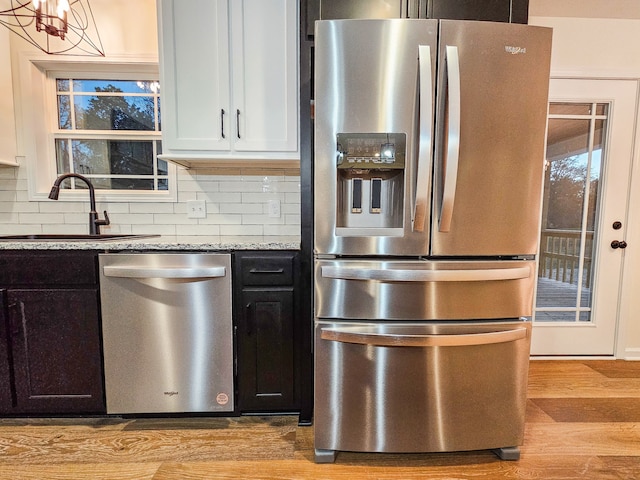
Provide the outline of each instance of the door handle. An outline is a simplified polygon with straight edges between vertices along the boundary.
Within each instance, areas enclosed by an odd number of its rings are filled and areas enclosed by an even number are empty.
[[[325,340],[365,345],[378,346],[409,347],[444,347],[485,345],[510,342],[525,338],[527,334],[527,328],[518,328],[510,330],[483,333],[451,335],[426,334],[422,335],[416,335],[385,333],[365,332],[336,328],[334,329],[321,329],[321,338]]]
[[[431,143],[433,111],[433,97],[431,59],[431,51],[430,46],[420,45],[418,49],[419,73],[419,106],[420,118],[418,152],[414,207],[413,212],[413,231],[422,232],[427,218],[430,194],[429,190],[431,149]]]
[[[103,271],[104,275],[108,277],[133,278],[152,278],[175,279],[217,278],[226,276],[226,267],[221,266],[211,267],[196,267],[174,268],[155,268],[124,266],[104,266]]]
[[[236,122],[237,138],[239,139],[241,138],[240,131],[240,111],[238,108],[236,111]]]
[[[461,97],[458,47],[446,45],[446,57],[448,86],[447,91],[449,118],[447,136],[447,151],[442,198],[439,227],[439,232],[448,232],[451,226],[457,181],[459,157],[461,113]]]
[[[221,136],[223,139],[227,138],[225,137],[224,126],[224,122],[225,110],[223,109],[221,109]]]
[[[622,240],[623,241],[613,240],[611,243],[611,247],[614,249],[619,249],[617,248],[624,249],[625,249],[628,245],[626,241]]]
[[[525,266],[506,268],[475,269],[463,270],[422,270],[400,269],[371,269],[325,266],[321,267],[321,277],[348,280],[371,280],[392,282],[455,282],[484,281],[513,280],[528,278],[531,272],[529,264]]]

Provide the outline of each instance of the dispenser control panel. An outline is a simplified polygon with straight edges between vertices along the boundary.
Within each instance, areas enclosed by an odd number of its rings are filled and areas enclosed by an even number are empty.
[[[338,133],[337,138],[337,167],[341,169],[403,169],[405,164],[406,138],[405,133]]]

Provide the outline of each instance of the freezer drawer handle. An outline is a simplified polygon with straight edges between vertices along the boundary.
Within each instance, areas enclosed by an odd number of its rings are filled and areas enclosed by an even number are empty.
[[[375,346],[422,347],[432,347],[475,346],[511,342],[526,338],[527,328],[517,328],[517,329],[493,332],[470,334],[448,335],[408,335],[385,333],[361,332],[337,329],[322,329],[320,337],[324,340]]]
[[[419,103],[420,115],[419,140],[415,200],[413,212],[413,231],[422,232],[427,218],[430,195],[429,191],[431,148],[432,116],[433,103],[432,92],[431,50],[429,46],[420,45],[418,53],[419,69]]]
[[[226,274],[226,267],[222,266],[210,267],[162,268],[133,267],[123,266],[104,266],[103,271],[104,275],[108,277],[137,278],[154,278],[177,279],[212,278],[224,277]]]
[[[458,172],[460,141],[461,105],[460,72],[457,46],[446,46],[449,118],[447,137],[447,152],[439,227],[439,232],[449,232],[452,220]]]
[[[321,266],[321,277],[349,280],[370,280],[404,282],[455,282],[513,280],[528,278],[530,274],[530,265],[520,266],[521,267],[465,270],[412,270],[390,269],[369,269],[342,267]]]

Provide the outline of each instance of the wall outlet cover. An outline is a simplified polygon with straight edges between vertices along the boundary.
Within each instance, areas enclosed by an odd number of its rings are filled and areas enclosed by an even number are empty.
[[[203,200],[191,200],[187,202],[187,218],[206,218],[206,202]]]

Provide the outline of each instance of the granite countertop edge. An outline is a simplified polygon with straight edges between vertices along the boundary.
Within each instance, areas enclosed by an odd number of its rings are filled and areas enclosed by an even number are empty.
[[[77,241],[50,241],[22,240],[0,241],[0,250],[89,250],[112,251],[217,251],[250,250],[300,250],[300,239],[293,237],[211,237],[205,236],[197,237],[165,236],[159,236],[134,239],[124,239],[93,241],[89,240]]]

